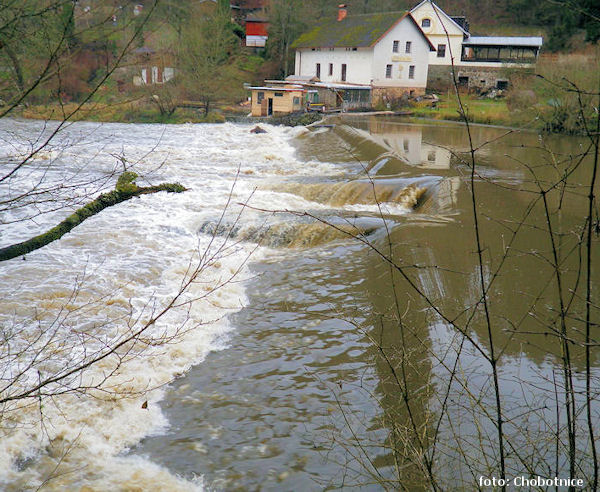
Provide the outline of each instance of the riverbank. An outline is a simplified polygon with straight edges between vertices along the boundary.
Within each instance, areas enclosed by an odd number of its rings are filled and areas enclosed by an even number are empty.
[[[56,103],[48,104],[30,105],[20,109],[15,113],[24,119],[43,120],[62,120],[67,118],[72,121],[85,121],[115,123],[156,123],[171,124],[194,123],[222,123],[226,121],[226,114],[234,114],[242,116],[247,114],[247,110],[228,107],[220,107],[206,115],[197,109],[179,107],[172,112],[161,111],[158,106],[138,101],[127,101],[112,104],[100,103],[88,103],[82,104],[73,102],[60,105]]]
[[[467,94],[461,95],[462,106],[469,122],[502,126],[519,126],[523,121],[515,121],[514,115],[512,115],[504,98],[483,98]],[[416,103],[409,109],[411,113],[410,116],[416,118],[424,118],[438,120],[464,122],[464,117],[462,114],[458,99],[455,94],[442,95],[435,105]]]
[[[19,116],[26,119],[43,120],[61,120],[67,117],[73,121],[85,121],[113,123],[156,123],[171,124],[194,123],[222,123],[229,119],[237,120],[246,120],[248,112],[246,108],[229,106],[217,108],[206,116],[197,110],[189,108],[179,108],[171,114],[161,113],[157,107],[131,102],[114,104],[91,103],[80,106],[76,103],[39,105],[31,105],[18,111]],[[485,100],[465,95],[463,101],[470,122],[502,126],[519,126],[524,122],[513,119],[504,100]],[[435,108],[417,104],[409,109],[406,116],[415,119],[423,118],[444,121],[464,121],[458,110],[458,104],[455,98],[440,98],[440,100]],[[322,117],[321,113],[279,115],[265,119],[247,119],[252,122],[265,122],[277,125],[293,126],[310,124]],[[344,113],[348,116],[353,115],[362,116],[366,113]]]
[[[489,97],[465,93],[461,95],[461,103],[452,91],[439,95],[435,105],[429,100],[410,102],[400,109],[403,116],[412,121],[423,119],[439,121],[464,122],[461,105],[468,121],[473,123],[503,127],[520,128],[549,133],[580,134],[583,130],[577,117],[579,111],[574,102],[552,94],[538,94],[532,90],[516,89],[507,93],[504,97]],[[137,100],[110,104],[102,103],[88,103],[81,105],[77,103],[34,105],[19,109],[17,114],[24,119],[59,120],[67,118],[72,121],[81,121],[127,123],[154,123],[171,124],[194,123],[222,123],[232,121],[264,122],[277,125],[293,126],[310,124],[322,117],[320,113],[283,114],[267,118],[248,118],[248,108],[240,105],[215,105],[215,109],[206,115],[196,108],[179,107],[171,112],[162,112],[157,105]],[[346,115],[364,115],[365,113],[346,113]]]

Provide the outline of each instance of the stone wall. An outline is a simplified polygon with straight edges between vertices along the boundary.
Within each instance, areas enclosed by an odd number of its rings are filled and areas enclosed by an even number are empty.
[[[512,75],[517,69],[513,69],[501,67],[475,67],[460,65],[456,65],[455,70],[459,85],[469,89],[478,91],[496,88],[506,88],[505,84],[508,85]],[[438,66],[430,65],[429,70],[427,88],[430,91],[444,91],[453,87],[452,72],[452,66]],[[521,69],[518,69],[518,73],[531,73],[532,69]]]
[[[372,105],[375,106],[381,103],[385,104],[388,103],[394,104],[394,102],[404,98],[420,96],[425,95],[425,88],[421,87],[373,87],[372,90],[371,97]]]

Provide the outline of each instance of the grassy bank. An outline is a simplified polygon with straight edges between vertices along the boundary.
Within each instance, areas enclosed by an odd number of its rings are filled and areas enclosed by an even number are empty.
[[[597,104],[597,98],[592,94],[597,92],[599,57],[599,46],[586,53],[582,53],[541,57],[536,66],[536,75],[516,71],[510,75],[511,88],[504,93],[504,97],[495,99],[465,93],[460,96],[469,122],[516,127],[524,127],[551,133],[578,134],[585,133],[586,124],[593,127],[597,114],[594,109]],[[460,113],[457,96],[452,89],[447,92],[439,95],[440,101],[433,107],[426,101],[413,104],[410,109],[415,117],[422,117],[439,120],[464,121]]]
[[[505,99],[498,99],[480,98],[474,95],[464,94],[461,97],[465,112],[469,121],[475,123],[511,126],[515,124],[508,107]],[[460,111],[458,99],[454,94],[446,94],[441,96],[435,107],[417,103],[410,109],[414,117],[420,117],[437,120],[464,121]]]
[[[172,114],[164,114],[154,105],[142,104],[137,101],[111,104],[99,103],[90,103],[80,106],[76,103],[31,105],[17,112],[20,117],[31,119],[56,120],[61,120],[72,114],[70,120],[79,121],[138,123],[168,123],[172,124],[189,123],[221,123],[225,121],[223,114],[219,111],[210,112],[206,117],[201,110],[186,108],[179,108]]]

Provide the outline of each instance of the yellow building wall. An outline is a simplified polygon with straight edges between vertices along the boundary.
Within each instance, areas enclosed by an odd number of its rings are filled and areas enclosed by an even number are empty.
[[[290,113],[295,111],[299,111],[303,109],[303,93],[301,90],[293,91],[262,90],[252,89],[252,116],[267,116],[268,106],[268,100],[273,99],[273,104],[272,108],[273,114],[278,113]],[[258,99],[258,93],[263,91],[264,95],[263,101],[259,104]],[[298,98],[298,104],[294,105],[294,98]],[[275,96],[276,93],[283,94],[280,96]]]

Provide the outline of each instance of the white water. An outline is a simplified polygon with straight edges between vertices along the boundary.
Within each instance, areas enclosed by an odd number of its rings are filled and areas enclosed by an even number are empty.
[[[139,174],[137,185],[179,182],[190,189],[182,194],[157,193],[136,198],[107,209],[84,222],[60,240],[22,258],[0,263],[2,347],[0,351],[0,399],[19,394],[46,378],[70,370],[102,354],[148,324],[180,292],[176,306],[147,327],[136,344],[128,343],[82,372],[45,387],[43,391],[54,394],[80,387],[92,387],[103,381],[103,391],[87,389],[42,399],[28,398],[8,402],[0,412],[0,488],[10,490],[45,489],[144,490],[201,490],[203,478],[183,479],[147,459],[126,453],[146,436],[162,434],[169,424],[159,408],[165,385],[205,358],[208,352],[226,347],[231,327],[226,316],[242,308],[246,301],[244,286],[249,274],[247,264],[273,254],[270,249],[200,232],[205,224],[233,224],[249,232],[273,220],[285,229],[294,216],[270,214],[256,209],[326,212],[379,212],[379,205],[354,200],[333,204],[314,200],[312,194],[284,184],[281,180],[321,177],[326,181],[341,178],[348,169],[332,163],[298,160],[291,140],[307,130],[267,126],[267,134],[250,134],[250,127],[241,125],[139,125],[76,123],[64,129],[11,178],[0,185],[0,197],[5,200],[34,190],[34,198],[0,210],[0,247],[17,242],[44,231],[102,192],[111,189],[125,166]],[[0,121],[0,163],[3,177],[12,164],[37,149],[54,128],[41,122]],[[404,214],[408,208],[400,203],[381,204],[384,213]],[[195,271],[198,276],[189,287],[181,288]]]
[[[250,135],[248,127],[230,124],[165,126],[77,123],[62,132],[0,189],[4,198],[17,195],[20,191],[62,186],[43,196],[53,198],[39,207],[44,211],[58,210],[40,215],[32,206],[8,210],[2,214],[1,247],[42,232],[104,189],[110,189],[123,168],[120,156],[139,174],[138,185],[178,181],[190,189],[185,194],[149,194],[108,209],[84,222],[60,240],[23,258],[1,263],[2,301],[0,316],[4,337],[0,362],[2,397],[19,393],[52,374],[77,366],[141,327],[177,293],[184,278],[208,249],[216,257],[204,262],[197,282],[184,292],[180,300],[192,301],[166,314],[143,334],[144,341],[174,336],[170,343],[153,346],[128,344],[118,352],[123,362],[113,355],[85,370],[82,379],[68,378],[64,381],[70,388],[95,384],[110,374],[105,386],[110,392],[91,390],[44,399],[41,409],[36,398],[6,403],[0,418],[0,487],[9,490],[35,489],[44,483],[46,488],[59,490],[85,486],[97,489],[189,490],[202,487],[202,478],[189,482],[142,458],[125,456],[125,452],[146,436],[162,432],[168,424],[157,404],[163,394],[160,387],[202,360],[208,352],[226,346],[229,327],[226,315],[244,306],[248,256],[258,260],[266,251],[251,245],[225,241],[198,232],[203,222],[218,220],[232,194],[226,220],[233,221],[248,198],[253,207],[299,209],[320,207],[291,194],[261,188],[262,183],[280,175],[339,174],[334,165],[296,160],[289,139],[302,130],[268,127],[268,134]],[[2,121],[0,148],[3,171],[10,169],[7,159],[17,160],[37,147],[50,130],[37,122]],[[242,221],[260,223],[264,214],[245,210]],[[61,385],[50,385],[47,390],[61,392]],[[6,386],[17,374],[23,374],[11,387]],[[34,220],[18,221],[33,214]]]

